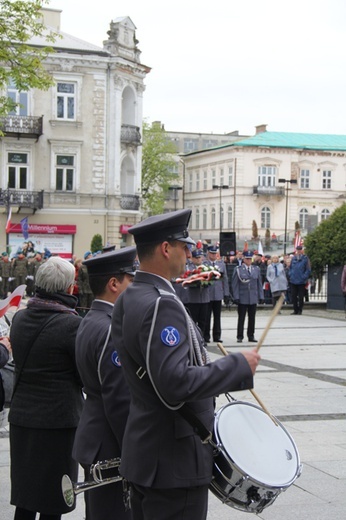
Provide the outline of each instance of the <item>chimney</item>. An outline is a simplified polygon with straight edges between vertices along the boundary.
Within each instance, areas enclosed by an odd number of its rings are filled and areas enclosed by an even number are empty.
[[[41,11],[42,18],[42,22],[47,28],[47,26],[58,32],[60,31],[60,17],[62,10],[57,9],[45,8],[41,8],[40,13]]]
[[[260,133],[266,132],[267,130],[267,124],[260,124],[262,125],[258,125],[254,128],[256,128],[256,135]]]

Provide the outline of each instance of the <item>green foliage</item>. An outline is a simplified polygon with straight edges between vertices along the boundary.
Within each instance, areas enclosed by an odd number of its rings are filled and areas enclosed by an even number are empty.
[[[43,25],[40,10],[50,0],[0,0],[0,90],[5,91],[11,80],[19,91],[27,91],[32,88],[46,90],[54,83],[52,77],[45,69],[42,62],[53,50],[49,45],[40,48],[31,46],[28,41],[34,36],[44,37],[45,41],[51,43],[55,41],[58,35],[47,31]],[[0,100],[0,117],[5,117],[16,105],[5,95],[1,95]]]
[[[336,209],[328,219],[321,222],[317,228],[304,239],[304,245],[306,252],[310,259],[312,271],[314,276],[319,279],[324,271],[326,265],[333,266],[337,266],[346,264],[346,204],[343,204],[340,208]]]
[[[172,156],[177,152],[174,144],[167,139],[166,133],[160,124],[154,124],[150,126],[147,122],[143,122],[143,143],[142,166],[142,189],[144,208],[147,212],[153,215],[164,213],[164,205],[167,194],[168,188],[173,182],[177,183],[177,176],[171,170],[175,164]]]
[[[91,252],[94,253],[102,250],[103,244],[102,236],[99,234],[95,234],[92,239],[90,247]]]

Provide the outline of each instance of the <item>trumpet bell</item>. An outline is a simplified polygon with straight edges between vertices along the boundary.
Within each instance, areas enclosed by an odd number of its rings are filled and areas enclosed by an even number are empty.
[[[72,482],[69,476],[65,474],[66,475],[63,475],[61,484],[63,497],[68,507],[72,507],[74,505],[75,501],[75,496],[74,487]]]

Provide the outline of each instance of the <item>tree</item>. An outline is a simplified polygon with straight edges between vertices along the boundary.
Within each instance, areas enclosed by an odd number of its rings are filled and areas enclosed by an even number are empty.
[[[99,234],[95,234],[92,239],[90,249],[92,253],[94,253],[102,250],[103,245],[102,236]]]
[[[177,176],[171,171],[175,163],[172,156],[177,152],[174,144],[167,139],[166,133],[159,123],[155,123],[150,126],[145,120],[143,126],[143,144],[142,167],[142,188],[144,207],[151,215],[163,213],[165,199],[167,195],[168,188],[172,182],[177,182]]]
[[[45,4],[49,3],[49,0],[0,0],[0,90],[4,93],[11,81],[19,91],[27,91],[32,88],[46,90],[54,83],[52,77],[44,68],[43,61],[53,50],[50,46],[34,47],[28,43],[33,36],[43,37],[46,42],[54,42],[58,35],[47,30],[43,24],[40,11]],[[0,117],[4,117],[18,105],[6,95],[1,95],[0,100]]]
[[[326,266],[337,266],[346,264],[346,204],[343,204],[340,208],[336,209],[327,220],[322,221],[315,230],[304,238],[304,245],[311,262],[312,273],[316,279],[320,279]]]

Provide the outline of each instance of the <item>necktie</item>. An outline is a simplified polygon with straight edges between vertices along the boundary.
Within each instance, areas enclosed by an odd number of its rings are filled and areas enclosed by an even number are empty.
[[[278,266],[274,265],[275,275],[277,278],[278,274],[277,267]]]
[[[249,267],[247,268],[250,275],[251,275],[251,268]]]

